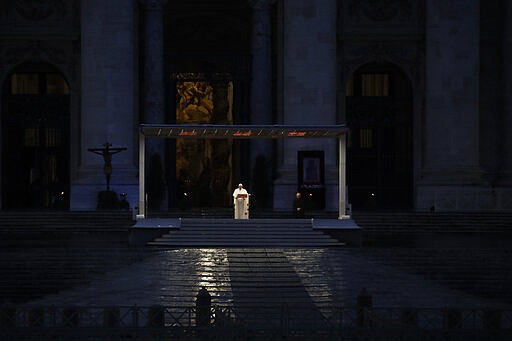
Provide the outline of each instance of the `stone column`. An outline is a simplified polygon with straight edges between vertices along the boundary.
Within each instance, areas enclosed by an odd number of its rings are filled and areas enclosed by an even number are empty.
[[[479,166],[479,28],[480,19],[479,0],[458,0],[447,2],[426,0],[426,85],[423,148],[423,163],[418,191],[417,208],[424,209],[434,206],[438,209],[445,210],[471,208],[477,208],[478,195],[473,188],[480,183],[481,173]]]
[[[251,112],[250,121],[252,125],[273,124],[272,113],[272,67],[271,44],[271,35],[272,31],[271,12],[272,6],[276,0],[249,0],[252,10],[252,38],[251,42],[252,64],[250,103]],[[272,157],[272,141],[267,139],[256,139],[251,142],[251,174],[255,168],[255,162],[257,157],[263,157],[265,162],[264,168],[267,174],[252,174],[252,185],[255,186],[268,183],[272,169],[271,165]],[[258,202],[265,203],[269,202],[269,198],[258,198]],[[266,179],[253,180],[258,177],[265,176],[268,178]],[[260,192],[258,188],[251,188],[252,191]],[[266,193],[265,189],[261,193]],[[263,194],[264,197],[269,195]]]
[[[503,59],[505,62],[503,63],[504,83],[503,91],[504,95],[504,109],[505,131],[504,138],[505,158],[503,161],[502,175],[504,179],[503,184],[512,185],[512,134],[509,132],[512,132],[512,98],[507,94],[510,94],[512,90],[512,65],[508,62],[512,56],[512,21],[508,20],[505,20],[504,27],[504,40],[503,51],[504,55]],[[505,2],[505,9],[506,13],[504,17],[509,19],[512,15],[512,2]]]
[[[161,124],[165,123],[164,92],[165,87],[164,78],[163,33],[163,8],[167,0],[140,0],[144,7],[145,14],[144,25],[144,68],[143,81],[144,97],[143,106],[144,118],[143,123],[150,123]],[[147,156],[157,153],[163,157],[163,148],[164,144],[159,140],[147,140]]]
[[[313,125],[336,124],[336,119],[337,65],[336,61],[337,1],[333,0],[313,1],[307,0],[284,1],[283,8],[283,48],[282,52],[283,112],[283,124],[300,124]],[[282,142],[279,158],[280,163],[278,172],[281,176],[275,183],[274,206],[276,210],[289,210],[298,183],[297,174],[297,150],[315,150],[324,151],[325,159],[326,210],[333,211],[338,211],[338,173],[336,157],[337,140],[319,139],[289,139]]]
[[[512,57],[512,20],[505,20],[504,24],[503,59],[503,95],[504,100],[503,127],[503,154],[502,167],[499,171],[499,181],[498,183],[501,188],[499,192],[498,204],[497,208],[512,209],[512,125],[512,97],[509,95],[512,91],[512,66],[509,62]],[[506,13],[503,18],[512,18],[512,3],[508,1],[504,4]]]
[[[167,0],[140,0],[144,8],[144,65],[143,84],[144,92],[143,96],[144,114],[143,123],[147,123],[162,124],[166,123],[164,106],[165,100],[164,94],[165,88],[164,74],[163,35],[163,10]],[[165,140],[159,139],[148,139],[146,142],[146,192],[148,196],[148,208],[158,210],[167,205],[166,201],[167,193],[163,179],[165,178],[165,165],[166,161],[165,152]]]
[[[81,89],[80,156],[77,174],[72,174],[70,209],[75,210],[96,210],[98,192],[106,190],[106,180],[103,171],[104,159],[100,156],[87,151],[88,148],[101,148],[105,142],[110,142],[113,147],[127,147],[126,151],[113,155],[112,164],[111,190],[119,193],[124,192],[128,194],[127,198],[132,205],[138,203],[136,158],[138,154],[135,131],[138,99],[136,95],[137,89],[136,39],[135,0],[114,0],[106,2],[102,0],[81,0]]]
[[[250,102],[251,108],[251,124],[272,124],[272,67],[271,44],[271,12],[272,4],[277,0],[249,0],[252,7],[252,39],[251,43],[252,61],[252,65],[251,98]]]

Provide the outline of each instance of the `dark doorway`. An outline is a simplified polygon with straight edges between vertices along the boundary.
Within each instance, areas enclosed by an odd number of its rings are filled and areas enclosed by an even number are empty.
[[[248,107],[250,75],[251,8],[248,1],[228,0],[213,1],[195,0],[175,0],[167,2],[164,11],[164,54],[166,62],[166,70],[170,76],[168,87],[169,114],[167,118],[167,123],[186,124],[206,123],[211,124],[246,124],[250,122]],[[234,141],[230,139],[213,139],[189,140],[177,139],[167,142],[169,152],[166,160],[170,208],[174,205],[181,208],[208,207],[232,207],[233,184],[241,182],[248,186],[249,163],[248,141]]]
[[[4,87],[4,104],[2,116],[2,201],[4,209],[69,209],[69,140],[68,136],[69,126],[69,88],[67,82],[59,71],[47,64],[36,64],[20,66],[8,79]]]
[[[390,64],[375,64],[366,65],[358,69],[347,83],[346,90],[346,109],[347,121],[350,131],[347,148],[347,180],[349,200],[354,210],[361,209],[410,209],[412,205],[412,93],[409,81],[402,71]]]

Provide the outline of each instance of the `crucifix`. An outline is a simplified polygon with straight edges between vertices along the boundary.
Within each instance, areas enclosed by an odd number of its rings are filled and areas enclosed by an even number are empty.
[[[108,142],[103,144],[104,148],[89,148],[88,151],[92,152],[99,155],[102,155],[104,160],[104,168],[103,168],[106,179],[107,191],[111,190],[110,189],[110,180],[112,172],[112,155],[118,153],[127,149],[128,148],[109,148],[113,145]]]

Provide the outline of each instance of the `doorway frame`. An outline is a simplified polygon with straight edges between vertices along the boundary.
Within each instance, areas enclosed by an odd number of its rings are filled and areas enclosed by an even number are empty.
[[[403,103],[408,102],[407,111],[407,130],[403,130],[409,135],[407,142],[408,153],[402,155],[407,155],[408,165],[407,186],[395,187],[408,190],[406,196],[402,196],[404,199],[397,204],[395,200],[391,205],[384,207],[381,204],[377,209],[390,209],[414,210],[416,199],[416,188],[418,172],[417,172],[421,154],[420,139],[414,138],[421,135],[419,120],[419,116],[421,109],[421,98],[415,97],[416,91],[412,74],[400,63],[391,59],[386,59],[380,63],[374,60],[366,60],[351,66],[346,78],[342,79],[344,92],[343,101],[344,115],[342,119],[351,127],[351,138],[352,143],[358,142],[355,138],[358,133],[353,129],[368,128],[373,129],[374,139],[383,131],[384,125],[374,124],[354,125],[349,114],[348,105],[350,98],[365,98],[361,93],[361,74],[388,74],[390,78],[389,85],[389,94],[386,96],[368,96],[370,103],[378,101],[371,98],[389,98],[396,107],[396,103],[400,104],[399,108],[404,108]],[[348,95],[346,89],[351,80],[352,84],[352,91],[350,96]],[[377,189],[386,189],[386,184],[382,185],[382,178]],[[382,156],[384,152],[378,152],[376,157],[381,161]],[[346,156],[349,161],[351,153],[349,149]],[[375,207],[370,207],[367,205],[362,209],[376,209]],[[383,148],[382,151],[390,152],[390,149]],[[348,185],[354,190],[354,183]],[[394,128],[400,126],[396,124],[391,126]],[[403,82],[401,87],[395,86]],[[397,148],[393,148],[393,154]],[[352,205],[357,204],[352,201]],[[398,91],[399,88],[403,90]]]
[[[5,72],[0,74],[0,121],[2,125],[2,131],[5,127],[3,125],[5,116],[10,112],[6,108],[13,96],[54,96],[67,96],[66,103],[67,110],[64,117],[66,124],[62,126],[63,128],[62,132],[66,141],[64,166],[66,170],[66,174],[63,188],[66,196],[64,206],[61,210],[69,211],[71,204],[72,168],[77,154],[72,152],[73,146],[78,145],[72,141],[79,135],[71,133],[71,127],[75,125],[76,117],[77,97],[76,93],[72,90],[76,85],[72,80],[64,65],[45,59],[43,60],[24,60],[16,64],[6,65]],[[11,79],[16,74],[37,74],[39,79],[38,93],[22,94],[12,94],[10,89],[11,85]],[[46,77],[51,74],[60,76],[67,86],[67,93],[49,93],[47,86],[45,92],[41,92],[41,82],[45,79],[40,76]],[[5,208],[6,202],[4,197],[5,185],[3,169],[6,165],[5,157],[0,158],[0,210],[23,209],[34,209],[33,207],[15,208]],[[2,149],[5,147],[3,139],[3,130],[0,134],[1,141],[0,146]],[[51,204],[47,207],[40,207],[35,209],[54,209]]]

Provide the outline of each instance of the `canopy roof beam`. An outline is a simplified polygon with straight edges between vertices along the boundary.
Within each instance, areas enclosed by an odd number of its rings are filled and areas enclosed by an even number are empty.
[[[306,138],[334,138],[338,139],[339,147],[338,163],[339,175],[339,219],[346,218],[346,137],[349,130],[346,125],[217,125],[207,124],[183,125],[141,124],[139,132],[139,213],[138,218],[144,218],[146,214],[145,169],[145,138],[154,138],[175,139],[179,138],[194,139],[261,139]]]

